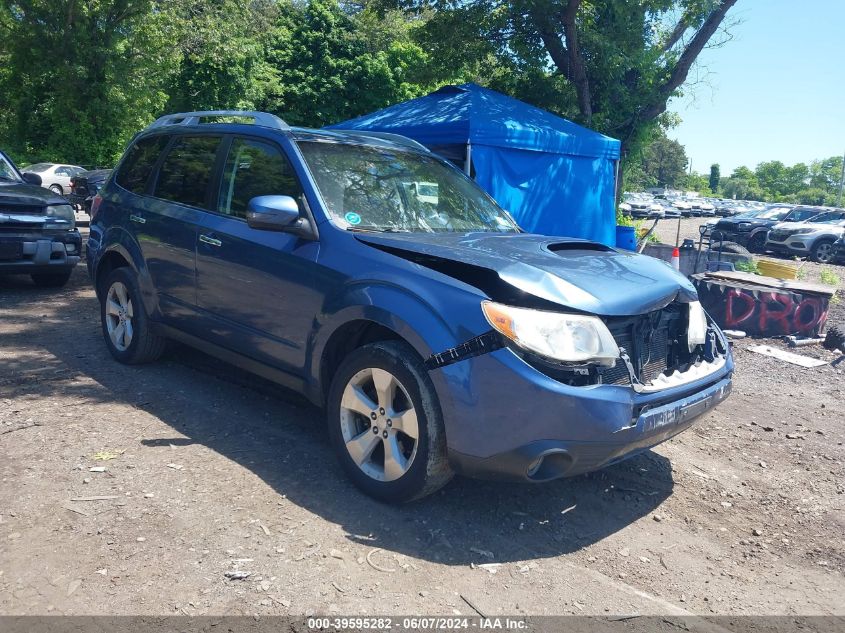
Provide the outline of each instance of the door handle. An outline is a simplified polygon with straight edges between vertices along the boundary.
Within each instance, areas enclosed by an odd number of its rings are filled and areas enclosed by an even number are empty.
[[[144,224],[147,222],[146,221],[143,217],[135,215],[130,215],[129,217],[130,221],[140,224]]]
[[[222,246],[222,242],[219,240],[200,233],[199,240],[204,243],[213,246],[218,247]]]

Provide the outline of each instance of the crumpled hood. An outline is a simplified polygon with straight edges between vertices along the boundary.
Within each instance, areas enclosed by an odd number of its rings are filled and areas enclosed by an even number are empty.
[[[494,270],[505,283],[538,298],[577,310],[605,316],[637,315],[663,308],[676,299],[686,303],[697,299],[695,289],[687,279],[664,262],[655,258],[617,250],[589,241],[524,234],[472,233],[468,234],[432,233],[394,234],[360,233],[355,236],[363,242],[401,256],[403,251]]]
[[[7,208],[11,206],[39,206],[68,204],[67,200],[57,195],[49,189],[27,183],[7,183],[0,180],[0,208]]]

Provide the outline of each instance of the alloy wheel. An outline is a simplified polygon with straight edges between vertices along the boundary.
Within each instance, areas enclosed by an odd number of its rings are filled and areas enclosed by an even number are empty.
[[[818,246],[816,250],[816,258],[818,262],[823,263],[828,263],[832,260],[833,244],[825,243]]]
[[[131,299],[126,286],[121,281],[117,281],[110,286],[107,294],[105,310],[107,332],[112,343],[117,350],[123,352],[131,345],[134,333],[133,322],[134,313]]]
[[[366,368],[356,373],[348,382],[344,390],[340,406],[341,430],[347,452],[359,469],[373,479],[387,482],[397,480],[409,470],[416,456],[419,439],[419,430],[417,413],[407,390],[395,376],[388,371],[378,368]]]

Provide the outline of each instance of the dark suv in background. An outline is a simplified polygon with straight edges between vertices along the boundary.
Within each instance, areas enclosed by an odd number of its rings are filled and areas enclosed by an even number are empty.
[[[9,158],[0,150],[0,275],[13,274],[29,275],[37,286],[62,287],[68,280],[81,255],[81,237],[75,226],[74,211],[66,200],[49,189],[41,188],[41,177],[33,173],[21,173]]]
[[[124,364],[152,361],[162,353],[166,338],[174,338],[301,392],[326,411],[330,439],[349,477],[369,495],[404,502],[437,490],[455,473],[539,482],[594,470],[644,451],[683,430],[730,394],[733,361],[725,336],[703,310],[689,281],[662,261],[586,241],[527,234],[464,173],[407,137],[369,132],[291,128],[267,113],[220,112],[167,115],[136,137],[93,204],[87,263],[100,300],[103,337],[113,357]]]
[[[796,207],[776,205],[772,205],[764,209],[746,212],[729,218],[719,219],[712,231],[712,239],[717,240],[722,239],[740,244],[752,252],[759,253],[765,252],[768,231],[776,224],[783,222],[799,222],[806,221],[824,212],[824,208],[801,206]]]

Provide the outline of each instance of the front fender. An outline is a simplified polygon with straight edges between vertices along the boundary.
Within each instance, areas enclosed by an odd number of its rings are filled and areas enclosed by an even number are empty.
[[[321,363],[328,343],[334,333],[345,324],[357,320],[371,321],[391,330],[408,342],[424,360],[433,354],[455,346],[488,330],[480,305],[483,295],[476,295],[444,284],[426,297],[398,284],[382,281],[357,281],[343,287],[342,293],[328,299],[318,319],[308,345],[307,374],[311,399],[320,399],[327,386],[321,384]],[[441,400],[446,395],[440,392]]]

